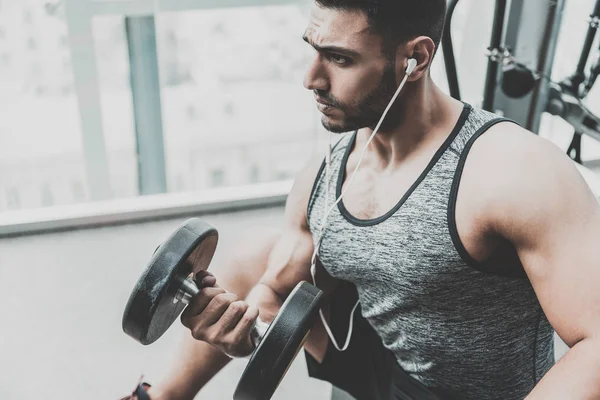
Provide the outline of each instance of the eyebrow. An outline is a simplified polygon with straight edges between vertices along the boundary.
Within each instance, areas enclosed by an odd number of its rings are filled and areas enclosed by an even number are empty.
[[[334,52],[358,58],[360,55],[359,53],[353,50],[337,46],[321,46],[314,44],[310,43],[305,33],[302,38],[305,42],[309,44],[318,51],[327,52]]]

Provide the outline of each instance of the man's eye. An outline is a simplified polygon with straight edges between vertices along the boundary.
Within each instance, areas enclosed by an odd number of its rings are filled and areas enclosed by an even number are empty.
[[[351,60],[349,58],[335,54],[330,54],[329,57],[333,62],[339,65],[347,65],[349,64]]]

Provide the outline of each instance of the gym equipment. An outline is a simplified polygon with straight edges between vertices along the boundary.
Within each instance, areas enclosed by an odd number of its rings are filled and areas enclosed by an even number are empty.
[[[501,84],[503,92],[510,98],[521,98],[527,95],[533,91],[537,83],[537,79],[532,71],[526,67],[517,63],[511,63],[502,68]]]
[[[551,2],[544,0],[495,0],[495,7],[490,45],[486,52],[488,63],[482,108],[488,111],[499,113],[535,133],[539,131],[542,113],[547,112],[563,119],[574,128],[573,138],[567,150],[568,156],[577,163],[581,164],[582,135],[586,135],[600,142],[600,118],[583,103],[600,75],[600,48],[593,50],[600,28],[600,0],[595,0],[593,9],[586,22],[586,15],[582,14],[581,22],[588,25],[587,31],[575,70],[572,74],[558,82],[553,81],[551,72],[566,0],[558,0]],[[456,100],[461,100],[456,61],[454,54],[451,27],[453,17],[460,0],[449,0],[447,18],[442,43],[450,93]],[[525,24],[525,16],[532,18]]]
[[[125,309],[122,322],[124,332],[145,346],[159,339],[178,317],[186,306],[200,290],[192,278],[199,272],[207,269],[215,253],[218,240],[218,231],[208,224],[196,218],[188,220],[157,248],[147,267],[135,285]],[[251,337],[255,347],[234,394],[234,400],[266,400],[271,398],[302,346],[309,332],[316,320],[323,296],[322,291],[307,282],[300,282],[285,301],[273,322],[268,324],[258,320],[252,330]]]

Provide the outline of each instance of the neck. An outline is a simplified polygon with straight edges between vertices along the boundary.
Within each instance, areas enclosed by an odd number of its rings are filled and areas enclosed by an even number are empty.
[[[386,120],[399,122],[386,125],[385,120],[371,143],[367,152],[379,159],[382,164],[386,166],[399,164],[412,154],[424,148],[428,148],[442,142],[453,128],[464,105],[441,91],[431,79],[423,79],[410,85],[406,85],[399,97],[403,106],[400,112],[392,107],[389,111]],[[364,128],[358,133],[363,144],[373,132],[373,128]]]

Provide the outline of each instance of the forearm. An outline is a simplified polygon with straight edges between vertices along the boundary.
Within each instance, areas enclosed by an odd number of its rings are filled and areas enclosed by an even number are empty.
[[[549,371],[526,399],[527,400],[533,400],[544,399],[542,400],[562,399],[585,400],[600,399],[600,340],[587,339],[580,342],[570,349],[562,359]]]
[[[250,306],[257,307],[259,311],[259,316],[262,321],[266,322],[270,322],[274,319],[283,303],[283,301],[275,291],[271,287],[264,283],[258,283],[250,292],[246,298],[246,301]]]
[[[220,351],[209,344],[201,341],[196,340],[189,335],[185,335],[174,362],[169,373],[162,381],[152,387],[149,392],[151,396],[152,400],[192,400],[197,394],[231,359]]]

